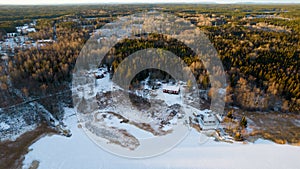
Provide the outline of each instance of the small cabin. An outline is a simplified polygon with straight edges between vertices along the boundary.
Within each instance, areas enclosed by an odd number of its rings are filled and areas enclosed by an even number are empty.
[[[97,79],[101,79],[105,77],[104,74],[94,73],[94,77]]]
[[[164,94],[165,93],[174,94],[179,94],[180,90],[180,86],[164,86],[163,89]]]
[[[50,39],[47,39],[43,40],[38,40],[37,43],[42,44],[51,44],[55,42],[54,40]]]

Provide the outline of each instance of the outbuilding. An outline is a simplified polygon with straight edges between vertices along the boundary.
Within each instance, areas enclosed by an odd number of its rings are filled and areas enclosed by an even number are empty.
[[[164,93],[175,94],[179,94],[180,90],[180,86],[179,85],[175,86],[165,85],[167,86],[163,86],[163,91]]]

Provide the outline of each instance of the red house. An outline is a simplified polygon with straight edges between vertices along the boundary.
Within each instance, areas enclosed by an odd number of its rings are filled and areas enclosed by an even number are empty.
[[[174,94],[179,94],[180,90],[180,86],[164,86],[163,89],[164,94],[165,93]]]

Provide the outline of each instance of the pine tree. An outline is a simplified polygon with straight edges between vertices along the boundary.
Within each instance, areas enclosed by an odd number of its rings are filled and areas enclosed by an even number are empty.
[[[247,126],[247,120],[245,116],[243,116],[240,122],[240,126],[243,128],[246,128]]]

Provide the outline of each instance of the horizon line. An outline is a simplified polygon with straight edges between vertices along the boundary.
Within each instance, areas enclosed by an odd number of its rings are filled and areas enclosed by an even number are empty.
[[[253,2],[249,1],[251,2],[241,2],[229,3],[211,2],[94,2],[88,3],[90,2],[75,3],[69,2],[71,3],[65,2],[67,3],[61,2],[63,3],[46,3],[42,4],[40,3],[36,4],[26,3],[22,4],[22,3],[17,4],[7,3],[0,3],[2,5],[21,6],[47,6],[66,5],[109,5],[118,5],[125,4],[123,5],[129,4],[127,5],[142,4],[179,4],[177,5],[184,4],[202,4],[221,5],[240,5],[238,4],[245,5],[243,4],[250,5],[274,5],[279,4],[277,5],[284,4],[300,4],[300,2]]]

